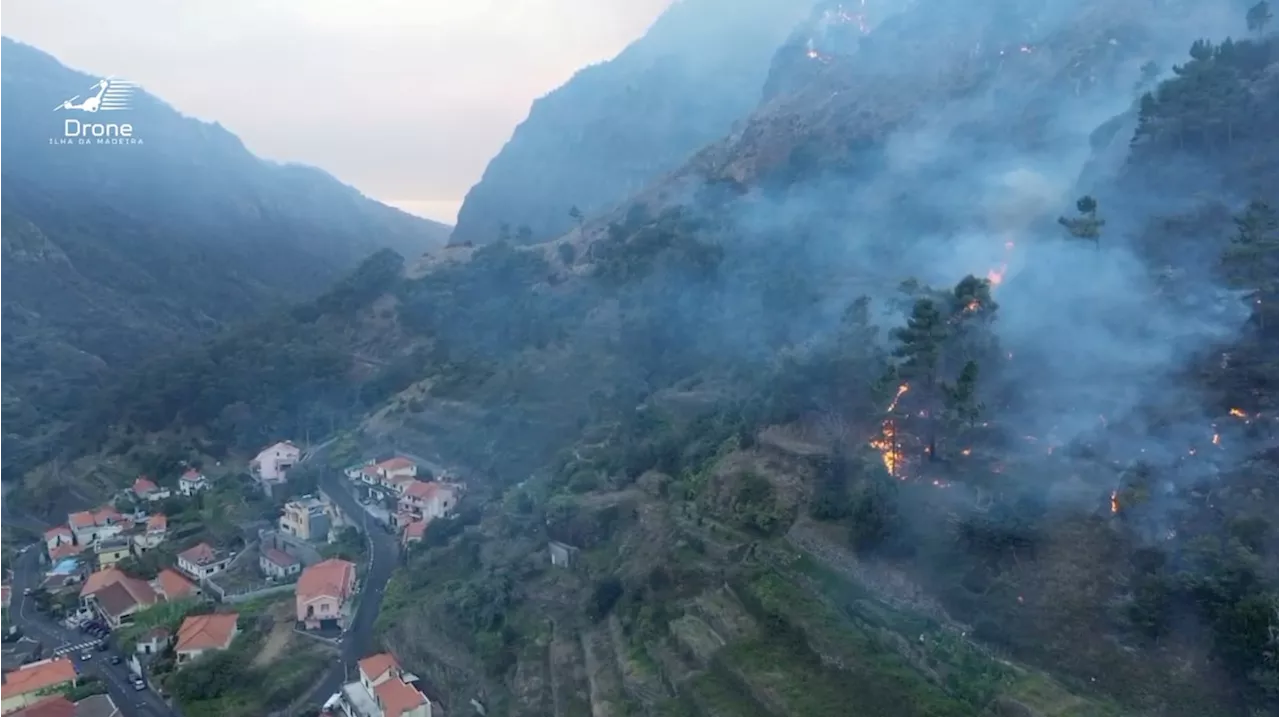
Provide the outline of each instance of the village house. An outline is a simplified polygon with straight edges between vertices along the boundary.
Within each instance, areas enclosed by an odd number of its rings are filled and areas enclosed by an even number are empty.
[[[250,466],[251,473],[265,484],[282,483],[287,479],[287,471],[301,460],[301,450],[290,441],[282,441],[265,448],[251,461]]]
[[[259,565],[264,575],[278,580],[282,580],[300,573],[302,569],[302,565],[300,561],[287,553],[277,548],[271,547],[262,550],[259,559]]]
[[[418,678],[403,671],[395,657],[387,652],[363,658],[358,663],[358,680],[343,686],[341,708],[348,717],[431,717],[432,711],[430,702],[413,684]]]
[[[162,488],[155,483],[144,476],[140,476],[135,481],[132,487],[132,491],[136,498],[143,501],[152,502],[168,499],[171,494],[168,488]]]
[[[200,588],[185,576],[176,570],[166,567],[160,571],[152,584],[156,591],[169,601],[173,601],[191,598],[198,598],[201,594]]]
[[[430,519],[417,519],[409,520],[404,526],[401,537],[402,547],[407,547],[412,544],[422,541],[425,535],[425,531],[430,522]]]
[[[331,525],[327,502],[313,496],[305,496],[299,499],[286,503],[279,521],[279,527],[283,532],[304,540],[324,540],[327,536]]]
[[[558,541],[549,541],[548,548],[551,562],[553,566],[567,568],[571,567],[578,549],[574,547]]]
[[[120,717],[122,713],[108,694],[93,694],[82,698],[74,702],[64,695],[59,694],[42,698],[17,712],[11,713],[12,717]]]
[[[71,660],[65,657],[56,657],[28,664],[4,675],[0,701],[0,713],[9,714],[34,703],[49,695],[66,690],[77,685],[77,672]]]
[[[209,481],[203,473],[193,468],[186,470],[179,479],[179,492],[184,496],[190,497],[202,491],[207,490],[211,487]]]
[[[144,530],[132,537],[133,549],[135,553],[141,555],[163,543],[167,536],[167,517],[162,514],[154,514],[147,518]]]
[[[106,622],[114,628],[132,622],[132,615],[140,610],[153,605],[160,601],[160,597],[152,586],[145,581],[128,575],[114,566],[91,574],[81,587],[80,596],[82,607],[93,610]]]
[[[455,506],[457,501],[457,491],[453,486],[433,481],[429,482],[420,481],[415,479],[406,485],[398,503],[399,511],[411,513],[415,518],[444,518]]]
[[[179,628],[175,649],[178,664],[186,663],[210,651],[216,651],[228,649],[238,633],[238,613],[217,613],[186,617]]]
[[[198,580],[202,580],[217,574],[226,568],[230,562],[231,556],[219,550],[215,549],[206,542],[202,542],[180,553],[177,558],[178,568],[188,575]]]
[[[356,589],[356,568],[353,562],[334,558],[307,567],[301,573],[295,590],[296,618],[309,630],[331,626],[341,628],[347,626]]]
[[[82,511],[69,514],[68,519],[68,524],[74,536],[75,543],[81,546],[89,546],[102,539],[119,535],[128,525],[128,520],[113,507],[108,505],[89,511]]]
[[[172,636],[168,628],[161,626],[153,628],[140,637],[137,642],[135,648],[135,652],[144,655],[161,654],[170,643]]]
[[[51,554],[57,548],[62,545],[74,544],[74,535],[70,528],[66,525],[59,525],[45,531],[44,536],[47,552]]]
[[[99,540],[94,547],[98,568],[103,569],[114,566],[118,562],[131,554],[131,540],[125,536],[115,536],[110,538]]]

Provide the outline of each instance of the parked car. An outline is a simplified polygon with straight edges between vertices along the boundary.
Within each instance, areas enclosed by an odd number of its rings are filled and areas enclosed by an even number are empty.
[[[146,689],[146,684],[144,680],[139,677],[135,677],[133,683],[134,689],[137,691],[141,691]]]
[[[86,650],[81,653],[80,657],[81,661],[88,661],[92,659],[93,654],[90,650]]]
[[[110,664],[114,665],[118,665],[122,663],[123,659],[120,655],[112,655],[110,659]]]

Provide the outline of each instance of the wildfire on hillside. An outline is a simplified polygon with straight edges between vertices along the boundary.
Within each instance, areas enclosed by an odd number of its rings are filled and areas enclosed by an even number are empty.
[[[889,416],[882,421],[880,433],[869,441],[869,445],[880,453],[883,464],[891,477],[899,477],[898,473],[901,466],[901,454],[897,439],[896,425],[892,415],[904,394],[909,390],[909,384],[904,383],[899,386],[893,399],[885,412]]]
[[[1118,513],[1120,505],[1118,499],[1118,490],[1113,490],[1110,495],[1110,509],[1112,514]]]

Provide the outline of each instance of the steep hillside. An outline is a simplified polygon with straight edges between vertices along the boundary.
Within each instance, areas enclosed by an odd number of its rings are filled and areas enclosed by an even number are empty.
[[[149,94],[135,93],[132,110],[92,114],[52,110],[73,95],[86,94],[99,78],[71,70],[36,49],[5,39],[3,43],[3,90],[9,101],[3,108],[3,225],[5,466],[14,466],[51,434],[61,417],[109,374],[152,353],[207,336],[228,323],[261,314],[272,306],[314,296],[361,260],[384,246],[413,257],[441,244],[448,228],[387,208],[314,168],[268,163],[253,156],[227,130],[184,117]],[[59,144],[66,120],[130,122],[141,145]]]
[[[774,49],[812,4],[810,0],[681,0],[668,9],[643,36],[612,60],[580,71],[568,83],[534,103],[528,116],[467,195],[451,238],[452,243],[496,241],[504,232],[521,243],[551,239],[575,226],[569,212],[572,206],[587,214],[609,208],[685,161],[697,149],[718,138],[755,105]]]
[[[835,3],[825,4],[782,45],[762,104],[736,131],[642,194],[553,243],[451,247],[403,267],[384,255],[329,295],[259,327],[145,366],[78,423],[76,460],[32,473],[23,499],[91,483],[108,469],[205,452],[243,453],[271,433],[318,434],[354,418],[348,439],[371,453],[389,445],[460,468],[471,485],[462,516],[432,524],[388,589],[379,635],[454,708],[478,698],[492,715],[820,715],[1179,716],[1274,714],[1276,675],[1276,415],[1275,26],[1229,4],[920,2],[864,26]],[[547,566],[547,540],[579,548],[572,571]],[[857,32],[799,40],[834,22]]]

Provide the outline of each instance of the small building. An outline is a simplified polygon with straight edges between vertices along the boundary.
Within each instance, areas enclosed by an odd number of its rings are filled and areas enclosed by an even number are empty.
[[[46,551],[51,555],[58,548],[64,545],[72,545],[75,543],[73,531],[66,525],[58,525],[44,532],[44,538],[46,546]]]
[[[81,511],[69,514],[68,519],[68,524],[73,534],[75,543],[81,546],[90,546],[99,540],[118,535],[125,529],[127,521],[113,506],[104,506],[91,511]]]
[[[425,535],[425,531],[430,522],[430,519],[417,519],[409,522],[405,525],[402,534],[402,546],[406,547],[414,543],[421,542]]]
[[[287,471],[301,461],[301,450],[290,441],[280,441],[264,449],[250,462],[250,470],[253,475],[265,484],[283,483],[287,478]]]
[[[198,598],[201,594],[200,588],[180,572],[171,568],[163,568],[152,583],[154,588],[169,601]]]
[[[131,553],[131,540],[125,536],[115,536],[110,538],[99,540],[94,549],[99,569],[104,569],[113,566]]]
[[[282,550],[272,547],[267,547],[260,552],[259,565],[264,575],[277,579],[286,579],[300,573],[302,569],[302,565],[300,561]]]
[[[136,644],[135,650],[136,654],[149,655],[161,654],[168,646],[172,640],[172,636],[168,628],[159,626],[152,629],[139,638]]]
[[[160,545],[167,537],[167,517],[162,514],[155,514],[147,517],[144,531],[133,536],[133,551],[140,555]]]
[[[340,708],[349,717],[432,717],[431,702],[412,684],[418,681],[416,677],[403,671],[395,657],[387,652],[362,659],[358,664],[358,680],[344,685],[341,694]]]
[[[456,506],[457,492],[453,486],[435,481],[427,482],[414,479],[405,485],[398,503],[400,509],[411,513],[417,518],[439,518],[447,516]]]
[[[31,663],[5,675],[0,690],[3,696],[0,700],[0,711],[7,714],[35,703],[45,697],[75,686],[77,679],[77,672],[71,660],[65,657],[57,657]]]
[[[179,492],[184,496],[190,497],[211,487],[210,483],[205,475],[197,469],[191,468],[186,471],[179,479]]]
[[[397,456],[374,465],[381,478],[389,478],[398,476],[412,478],[416,477],[418,472],[416,464],[411,460],[402,456]]]
[[[302,570],[295,590],[296,619],[307,629],[319,629],[326,626],[345,628],[349,621],[352,605],[352,599],[355,595],[357,586],[355,564],[349,561],[334,558],[317,563]]]
[[[191,577],[200,580],[208,578],[226,569],[230,562],[231,556],[219,550],[215,549],[206,542],[202,542],[178,554],[177,560],[178,568]]]
[[[175,647],[177,662],[181,664],[197,658],[208,652],[228,649],[238,633],[238,613],[216,613],[186,617],[179,630]]]
[[[314,496],[305,496],[299,499],[286,503],[279,521],[279,527],[283,532],[303,540],[325,540],[331,526],[327,502]]]
[[[145,476],[141,476],[135,480],[131,490],[137,499],[148,502],[153,502],[168,499],[171,494],[168,488],[164,488],[159,486]]]
[[[578,549],[567,544],[551,540],[548,544],[548,549],[552,565],[554,566],[567,568],[571,567],[576,555]]]
[[[114,566],[97,572],[89,576],[81,588],[80,595],[82,606],[94,611],[108,624],[114,628],[130,623],[134,614],[140,610],[156,604],[160,599],[154,588],[145,581],[128,575]]]

